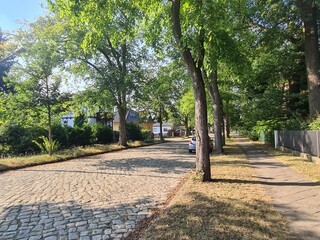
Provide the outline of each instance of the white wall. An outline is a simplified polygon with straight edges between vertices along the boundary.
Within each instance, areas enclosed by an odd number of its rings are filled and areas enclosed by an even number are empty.
[[[163,125],[162,128],[162,132],[164,136],[167,136],[168,132],[168,131],[172,129],[172,126],[168,125]],[[159,126],[155,126],[154,128],[153,126],[153,133],[156,134],[160,134],[160,128]]]

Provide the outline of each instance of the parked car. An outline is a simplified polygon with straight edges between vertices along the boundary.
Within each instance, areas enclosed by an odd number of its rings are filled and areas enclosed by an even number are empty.
[[[192,138],[189,143],[189,152],[191,153],[196,151],[196,137],[192,137]],[[213,141],[209,136],[209,152],[212,153],[213,149]]]

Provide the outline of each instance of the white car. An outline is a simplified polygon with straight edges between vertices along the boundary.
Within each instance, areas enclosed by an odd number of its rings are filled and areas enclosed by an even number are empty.
[[[192,137],[192,138],[189,143],[189,153],[195,152],[196,150],[196,137]],[[210,138],[209,145],[210,148],[209,151],[211,154],[213,150],[213,141],[210,137],[209,140]]]

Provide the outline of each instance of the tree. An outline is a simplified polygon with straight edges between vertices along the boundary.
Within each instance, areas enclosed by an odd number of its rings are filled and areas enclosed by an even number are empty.
[[[297,0],[296,4],[299,9],[302,18],[303,24],[304,44],[304,48],[306,67],[308,79],[308,91],[309,107],[310,115],[314,120],[320,113],[320,57],[319,50],[318,21],[317,23],[318,17],[319,2],[312,0]]]
[[[169,112],[173,113],[174,107],[178,101],[184,89],[185,85],[184,77],[185,78],[184,70],[181,65],[181,61],[173,60],[170,62],[165,62],[158,59],[156,60],[150,56],[149,62],[145,70],[146,75],[145,80],[140,87],[141,91],[140,91],[134,95],[137,107],[147,118],[150,117],[157,120],[160,125],[160,139],[163,140],[162,125],[164,120],[168,120],[169,116]]]
[[[179,103],[179,112],[182,114],[184,126],[185,128],[185,136],[188,137],[189,135],[189,128],[191,124],[190,123],[195,118],[193,118],[195,110],[194,101],[193,89],[191,88],[181,96]]]
[[[14,91],[13,90],[13,86],[8,86],[4,79],[6,77],[7,73],[10,69],[13,63],[13,61],[15,57],[13,54],[7,53],[7,49],[5,49],[9,47],[5,45],[7,45],[7,41],[5,38],[3,33],[1,29],[0,30],[0,92],[6,93]]]
[[[48,151],[49,155],[52,155],[53,146],[52,135],[52,118],[55,112],[54,107],[59,104],[60,92],[59,90],[61,82],[60,74],[57,68],[61,62],[61,57],[58,52],[56,41],[58,36],[53,35],[52,30],[54,23],[50,17],[41,17],[35,22],[30,24],[28,29],[24,31],[20,30],[16,38],[17,40],[17,47],[20,49],[25,49],[25,51],[19,55],[19,60],[15,65],[10,77],[16,81],[17,93],[16,99],[19,99],[24,105],[24,106],[36,111],[44,112],[46,116],[46,124],[48,132],[48,136],[49,146]]]
[[[91,0],[81,1],[55,0],[57,1],[49,1],[52,10],[56,12],[62,16],[64,21],[69,25],[67,35],[72,44],[68,46],[70,53],[74,48],[76,54],[72,54],[75,59],[81,61],[91,68],[90,77],[95,81],[96,87],[108,92],[112,102],[116,106],[119,113],[120,122],[119,131],[119,145],[127,145],[126,136],[126,123],[125,119],[128,106],[128,100],[133,93],[137,90],[137,83],[140,77],[139,64],[139,59],[143,52],[139,44],[134,37],[135,14],[136,10],[128,1],[95,1]]]
[[[203,174],[202,181],[207,181],[211,180],[211,171],[209,155],[209,145],[207,117],[207,104],[206,99],[205,86],[201,70],[203,64],[204,52],[204,30],[201,23],[194,22],[196,41],[199,43],[195,46],[198,50],[197,57],[193,56],[190,47],[191,47],[185,40],[182,32],[181,25],[180,11],[181,5],[180,0],[172,0],[171,13],[171,17],[173,30],[173,34],[187,69],[191,77],[195,100],[196,135],[197,152],[196,171],[201,174]],[[199,12],[202,7],[203,6],[199,3],[194,6]]]

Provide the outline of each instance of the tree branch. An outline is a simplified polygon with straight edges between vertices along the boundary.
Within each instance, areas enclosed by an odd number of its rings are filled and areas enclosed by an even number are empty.
[[[111,60],[109,56],[106,51],[102,48],[98,47],[97,50],[101,52],[104,57],[105,57],[109,64],[109,65],[113,67],[115,65]]]

